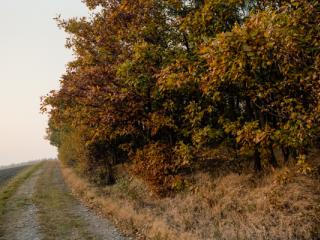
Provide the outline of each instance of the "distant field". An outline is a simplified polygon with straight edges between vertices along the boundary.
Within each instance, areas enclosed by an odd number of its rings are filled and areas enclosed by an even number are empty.
[[[0,169],[0,186],[1,186],[5,183],[11,178],[13,177],[26,167],[27,166],[17,166],[19,167],[15,167],[4,169]]]

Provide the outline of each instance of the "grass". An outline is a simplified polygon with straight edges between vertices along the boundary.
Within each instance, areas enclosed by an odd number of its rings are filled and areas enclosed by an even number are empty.
[[[41,233],[45,240],[58,239],[84,239],[89,240],[91,239],[96,239],[86,231],[86,226],[82,219],[74,214],[71,210],[76,203],[75,200],[66,187],[60,174],[61,174],[56,162],[48,162],[45,166],[42,174],[38,180],[36,187],[36,192],[33,198],[38,211],[38,215],[41,228]]]
[[[190,177],[190,185],[188,189],[171,197],[159,198],[151,194],[147,186],[141,180],[131,176],[124,166],[118,171],[120,180],[114,186],[102,188],[94,187],[85,180],[76,175],[71,169],[63,168],[63,174],[68,184],[80,198],[97,211],[111,218],[117,226],[127,233],[133,235],[138,239],[167,240],[185,239],[189,240],[226,239],[316,239],[320,236],[320,196],[319,175],[315,169],[320,169],[320,159],[315,154],[310,163],[315,171],[307,175],[296,172],[298,167],[294,164],[272,171],[267,174],[256,176],[254,172],[247,171],[241,174],[229,171],[224,174],[217,174],[213,172],[198,172]]]

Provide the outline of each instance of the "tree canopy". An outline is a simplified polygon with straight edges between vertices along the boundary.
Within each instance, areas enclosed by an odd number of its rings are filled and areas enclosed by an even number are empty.
[[[60,159],[100,184],[112,183],[114,179],[112,169],[114,165],[124,162],[132,163],[134,172],[145,178],[159,193],[171,190],[182,182],[182,173],[191,169],[207,149],[223,148],[231,150],[230,158],[236,158],[243,155],[251,158],[256,169],[260,171],[267,164],[278,167],[279,161],[273,152],[277,149],[282,151],[284,161],[305,154],[314,147],[319,135],[320,105],[320,3],[316,0],[267,0],[261,1],[243,0],[85,0],[86,5],[93,12],[90,18],[57,19],[59,26],[70,35],[65,46],[73,50],[75,58],[68,65],[58,91],[53,91],[43,98],[42,110],[50,115],[48,137],[52,144],[58,147]]]

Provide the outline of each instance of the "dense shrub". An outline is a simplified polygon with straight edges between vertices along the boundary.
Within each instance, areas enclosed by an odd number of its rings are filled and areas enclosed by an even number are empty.
[[[150,185],[153,190],[158,194],[162,195],[175,190],[179,190],[183,187],[184,181],[181,175],[185,171],[191,166],[191,159],[189,159],[189,154],[185,155],[183,153],[179,155],[181,147],[175,148],[177,150],[175,152],[172,147],[168,145],[157,142],[158,143],[152,143],[147,145],[142,149],[137,150],[134,157],[134,163],[133,172],[138,175],[142,176]]]

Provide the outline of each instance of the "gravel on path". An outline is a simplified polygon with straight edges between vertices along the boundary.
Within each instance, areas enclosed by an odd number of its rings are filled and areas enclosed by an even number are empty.
[[[6,212],[4,216],[5,222],[3,223],[4,227],[4,236],[0,239],[11,240],[38,240],[42,239],[39,230],[39,223],[37,217],[37,210],[36,206],[32,203],[32,198],[35,191],[35,185],[41,173],[42,169],[39,169],[28,178],[18,189],[8,202],[6,208]]]
[[[58,162],[53,162],[45,164],[43,172],[38,180],[35,197],[35,202],[39,210],[39,218],[41,227],[41,231],[45,240],[65,239],[72,240],[130,240],[122,236],[108,220],[96,215],[94,212],[83,205],[74,197],[64,181]]]

